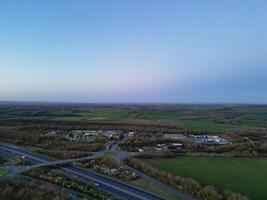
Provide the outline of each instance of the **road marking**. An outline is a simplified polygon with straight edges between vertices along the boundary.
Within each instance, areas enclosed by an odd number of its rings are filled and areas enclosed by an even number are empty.
[[[92,181],[99,183],[103,185],[106,185],[110,187],[115,188],[115,189],[123,192],[127,194],[129,194],[138,198],[142,200],[149,200],[148,198],[140,196],[140,195],[134,193],[123,189],[113,185],[106,182],[104,182],[95,178],[91,177],[89,177],[89,176],[79,172],[77,172],[71,169],[63,168],[65,171],[68,171],[74,174],[81,176],[90,180],[94,180]]]

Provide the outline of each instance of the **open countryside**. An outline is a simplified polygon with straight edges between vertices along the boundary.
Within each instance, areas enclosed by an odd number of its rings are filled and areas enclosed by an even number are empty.
[[[197,105],[193,106],[187,105],[174,105],[170,106],[166,105],[132,106],[127,107],[122,105],[110,106],[104,108],[98,105],[86,106],[70,106],[66,110],[62,105],[60,109],[48,106],[45,110],[41,107],[36,110],[30,106],[26,108],[21,108],[17,110],[6,108],[0,110],[0,119],[18,120],[22,119],[27,120],[33,119],[59,121],[89,122],[94,121],[118,121],[126,123],[158,124],[162,124],[180,127],[196,131],[235,131],[250,130],[267,127],[267,110],[266,106],[259,106],[230,105],[225,106],[221,105],[212,105],[208,106],[202,105]]]
[[[8,173],[8,170],[4,168],[0,168],[0,176],[2,176]]]
[[[267,56],[267,0],[228,0],[218,1],[203,0],[199,1],[185,0],[55,0],[0,0],[0,200],[267,200]]]
[[[187,157],[184,156],[171,159],[156,160],[152,160],[146,161],[150,164],[161,170],[167,171],[179,176],[186,177],[191,177],[197,180],[204,185],[213,185],[217,187],[221,190],[229,190],[238,192],[242,193],[255,200],[262,200],[266,198],[267,194],[266,186],[267,184],[267,158],[243,158],[215,157],[205,157],[189,156]]]

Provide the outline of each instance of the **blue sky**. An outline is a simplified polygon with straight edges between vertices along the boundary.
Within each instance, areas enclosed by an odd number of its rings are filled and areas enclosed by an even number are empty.
[[[159,102],[182,103],[267,103],[267,1],[228,0],[223,1],[159,0],[101,0],[97,1],[81,0],[48,0],[44,1],[26,0],[0,0],[0,100],[27,101],[93,102]]]

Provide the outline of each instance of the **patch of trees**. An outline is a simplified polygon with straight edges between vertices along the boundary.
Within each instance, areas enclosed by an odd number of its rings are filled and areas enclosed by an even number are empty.
[[[6,158],[0,157],[0,164],[3,164],[7,162],[7,160],[5,159]]]
[[[262,143],[259,149],[259,151],[263,153],[267,153],[267,141],[263,143]]]
[[[157,169],[152,166],[145,163],[135,158],[127,158],[125,161],[126,164],[136,169],[141,171],[150,176],[157,179],[173,188],[183,192],[192,196],[200,200],[248,200],[248,198],[242,195],[237,193],[233,193],[229,191],[225,191],[224,193],[219,192],[214,186],[201,186],[200,183],[195,180],[191,178],[187,178],[174,175],[168,172],[161,171]]]
[[[248,138],[251,141],[259,141],[257,142],[266,141],[267,139],[267,129],[258,129],[260,130],[249,131],[245,131],[237,133],[240,135],[240,136]]]
[[[130,148],[128,149],[138,148],[146,146],[156,146],[158,144],[168,144],[178,142],[182,142],[178,140],[167,139],[161,138],[156,138],[149,135],[145,135],[143,136],[132,137],[122,141],[123,142],[120,142],[119,146],[125,149]]]
[[[120,178],[128,181],[137,179],[138,177],[135,173],[123,168],[115,159],[110,156],[104,156],[102,157],[87,161],[83,161],[81,162],[81,166],[87,168],[92,169],[98,172],[102,173],[106,175],[113,176],[117,178],[119,177]]]
[[[168,150],[162,150],[164,151],[146,152],[142,153],[135,156],[136,158],[145,159],[149,159],[158,158],[156,159],[163,158],[173,158],[177,156],[178,155]]]
[[[249,142],[235,143],[224,145],[204,145],[196,143],[190,142],[182,142],[188,152],[195,153],[201,153],[218,154],[218,155],[222,154],[231,156],[242,157],[251,157],[260,156],[262,155],[258,144]]]
[[[31,131],[27,131],[22,129],[11,127],[5,128],[1,127],[3,128],[0,128],[0,140],[4,142],[14,143],[20,145],[38,147],[47,150],[52,150],[73,151],[84,151],[82,152],[98,151],[103,148],[103,142],[92,143],[80,142],[74,142],[68,141],[61,137],[57,137],[41,136],[40,134],[40,130],[38,129],[32,129]]]
[[[0,199],[9,200],[23,200],[27,199],[36,200],[48,200],[46,199],[53,200],[70,200],[71,198],[66,194],[62,192],[57,191],[53,189],[50,186],[42,184],[42,185],[38,184],[15,181],[1,180],[0,183]]]
[[[227,154],[231,156],[252,157],[257,156],[261,156],[263,152],[264,153],[267,153],[267,142],[266,142],[262,144],[258,142],[252,142],[254,141],[246,142],[241,142],[224,145],[214,144],[204,144],[193,142],[194,141],[177,140],[158,138],[150,136],[138,136],[136,137],[129,138],[127,139],[122,141],[119,145],[121,148],[129,151],[133,151],[137,149],[142,147],[149,146],[155,147],[158,144],[162,144],[179,143],[183,144],[184,147],[187,152],[192,153],[199,153],[222,154]]]
[[[214,146],[210,146],[206,147],[206,152],[209,153],[223,154],[224,153],[230,154],[231,156],[246,157],[250,157],[259,156],[258,147],[255,143],[251,143],[246,142],[242,143],[239,143],[226,145]]]
[[[34,119],[9,119],[1,120],[0,122],[0,126],[21,126],[34,127],[53,128],[57,127],[73,129],[73,128],[78,129],[86,128],[93,129],[106,130],[115,129],[119,128],[120,130],[127,131],[140,131],[148,133],[165,132],[176,133],[182,131],[187,131],[182,128],[177,126],[169,125],[156,124],[148,122],[144,123],[144,122],[140,123],[139,121],[131,120],[130,122],[117,120],[118,121],[114,120],[88,121],[74,121],[54,120],[36,119],[32,118]]]

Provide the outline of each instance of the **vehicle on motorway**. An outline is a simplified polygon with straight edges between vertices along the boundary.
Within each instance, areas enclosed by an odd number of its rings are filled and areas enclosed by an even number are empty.
[[[98,183],[94,183],[94,186],[99,187],[100,185]]]

